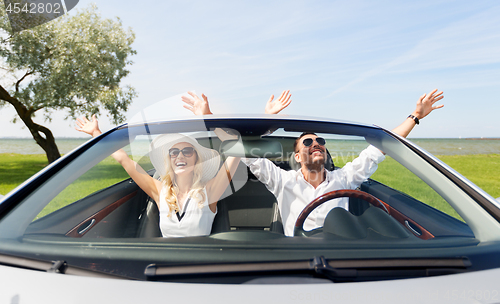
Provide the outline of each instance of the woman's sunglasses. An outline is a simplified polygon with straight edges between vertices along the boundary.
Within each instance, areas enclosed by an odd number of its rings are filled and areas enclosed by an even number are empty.
[[[177,148],[171,148],[169,151],[170,158],[171,157],[176,158],[181,153],[186,157],[192,157],[195,151],[196,150],[192,147],[186,147],[181,150]]]
[[[315,139],[311,138],[307,138],[303,140],[303,143],[305,147],[308,147],[312,145],[314,141],[315,140],[320,146],[324,146],[326,142],[324,138],[320,137],[316,137]]]

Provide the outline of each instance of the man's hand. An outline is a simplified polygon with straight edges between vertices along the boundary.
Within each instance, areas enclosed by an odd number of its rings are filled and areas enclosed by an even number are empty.
[[[191,111],[196,115],[208,115],[213,113],[210,111],[208,99],[203,93],[202,96],[203,99],[199,98],[196,94],[192,92],[188,92],[189,96],[182,96],[181,98],[184,103],[183,107]]]
[[[98,122],[96,118],[96,115],[94,114],[91,121],[90,121],[85,117],[76,119],[76,124],[79,128],[75,127],[76,130],[90,135],[93,137],[95,137],[101,134],[101,132],[98,126]]]
[[[277,114],[288,106],[291,102],[291,95],[289,90],[284,90],[286,91],[283,91],[280,97],[275,101],[273,101],[275,95],[271,95],[271,96],[267,103],[265,107],[265,113],[268,114]]]
[[[227,129],[225,130],[221,128],[215,128],[214,131],[218,137],[221,141],[233,140],[237,140],[239,138],[238,135],[233,133],[231,129]]]
[[[436,102],[444,98],[443,92],[435,93],[439,90],[436,89],[427,94],[422,95],[417,102],[416,110],[411,114],[420,120],[427,116],[431,112],[436,109],[442,108],[445,105],[433,106]],[[391,131],[401,136],[406,138],[415,126],[416,122],[412,119],[408,117],[403,123]]]
[[[444,98],[443,93],[442,91],[438,93],[435,93],[439,90],[435,89],[428,94],[425,94],[421,96],[417,102],[416,108],[412,115],[416,116],[418,119],[422,119],[428,115],[431,112],[436,109],[442,108],[445,105],[434,106],[435,103],[440,100]]]

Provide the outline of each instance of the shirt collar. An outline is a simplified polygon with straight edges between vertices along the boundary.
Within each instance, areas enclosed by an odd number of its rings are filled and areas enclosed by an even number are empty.
[[[324,170],[325,176],[325,180],[319,185],[321,186],[324,182],[329,183],[330,181],[330,175],[328,173],[329,171],[325,169]],[[307,181],[306,181],[301,169],[301,168],[296,171],[298,175],[298,177],[302,178],[304,182],[305,182],[310,185],[311,184]]]

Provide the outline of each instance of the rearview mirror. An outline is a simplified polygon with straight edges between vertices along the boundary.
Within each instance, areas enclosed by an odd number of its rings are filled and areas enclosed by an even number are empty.
[[[254,158],[278,158],[283,156],[283,149],[281,143],[277,141],[273,141],[261,139],[251,140],[244,140],[228,140],[221,143],[220,150],[220,154],[227,156],[239,157]]]

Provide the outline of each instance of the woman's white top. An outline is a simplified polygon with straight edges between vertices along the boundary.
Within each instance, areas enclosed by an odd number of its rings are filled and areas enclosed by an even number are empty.
[[[208,196],[205,188],[203,189],[205,196],[205,200],[201,208],[199,201],[195,198],[188,198],[184,204],[183,209],[178,212],[170,211],[165,198],[166,187],[163,187],[160,194],[159,213],[160,223],[160,227],[163,237],[177,237],[200,236],[205,236],[211,233],[212,224],[216,213],[211,211],[208,205]]]

